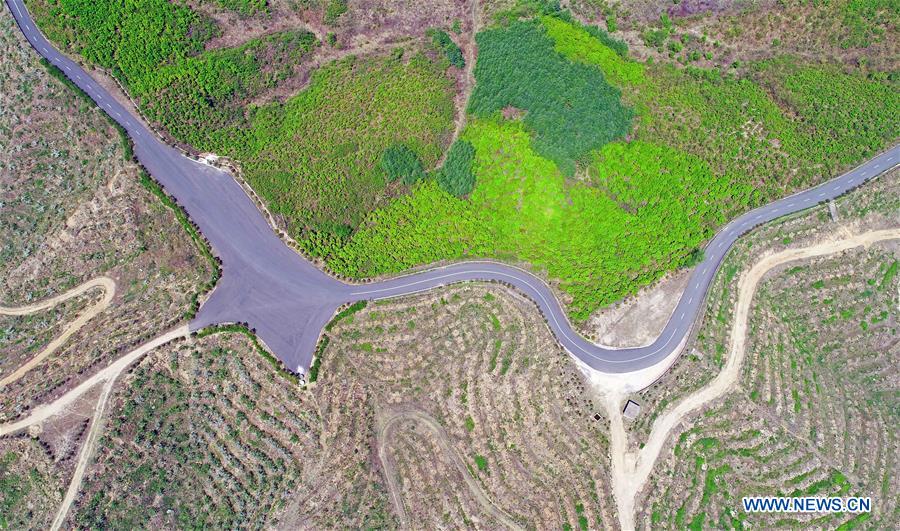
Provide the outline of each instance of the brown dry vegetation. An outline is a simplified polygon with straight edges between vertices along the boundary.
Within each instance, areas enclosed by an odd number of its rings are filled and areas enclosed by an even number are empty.
[[[900,257],[896,242],[783,266],[763,281],[755,296],[747,355],[738,388],[724,399],[714,401],[675,429],[636,505],[638,527],[684,527],[693,522],[715,527],[751,524],[755,527],[806,525],[834,527],[854,516],[802,515],[779,521],[771,516],[744,514],[739,505],[741,496],[783,494],[855,495],[872,496],[875,504],[872,520],[878,528],[896,528],[897,473],[895,424],[897,387],[895,362],[898,354],[897,276],[890,273]],[[652,422],[665,408],[713,378],[721,368],[731,322],[735,286],[741,270],[762,254],[815,242],[823,229],[839,233],[896,227],[900,203],[900,172],[895,171],[837,201],[840,223],[833,222],[825,205],[761,229],[744,238],[729,255],[712,289],[702,325],[674,368],[636,398],[645,405],[645,414],[631,426],[632,444],[646,440]]]
[[[110,308],[92,320],[45,363],[16,382],[0,390],[0,422],[15,418],[36,404],[45,402],[95,367],[102,366],[129,345],[160,332],[183,317],[196,286],[208,277],[207,268],[171,212],[138,183],[138,167],[125,161],[119,136],[99,112],[49,75],[20,34],[4,4],[0,25],[0,214],[0,302],[9,307],[42,300],[102,274],[115,278],[118,292]],[[68,301],[61,313],[47,312],[26,318],[4,318],[0,342],[4,374],[54,336],[40,328],[49,325],[55,330],[96,295],[92,291],[86,299]]]
[[[460,33],[454,38],[465,51],[474,45],[472,34],[471,0],[435,0],[411,2],[399,2],[388,0],[350,0],[347,4],[347,11],[330,23],[326,22],[326,11],[330,0],[267,0],[265,9],[248,14],[222,7],[214,2],[194,0],[188,3],[191,8],[215,21],[220,34],[207,43],[207,50],[238,46],[250,40],[281,31],[296,29],[305,29],[314,33],[320,44],[314,51],[293,67],[293,75],[284,80],[275,88],[253,98],[253,103],[258,104],[285,99],[303,89],[307,84],[313,71],[330,62],[349,56],[385,55],[398,48],[428,49],[424,32],[429,28],[458,29]],[[451,68],[449,74],[457,77],[460,84],[464,81],[460,73]]]
[[[849,65],[866,67],[876,71],[891,72],[898,68],[899,43],[896,37],[897,14],[878,2],[851,2],[844,0],[829,2],[806,2],[798,0],[765,0],[750,2],[730,0],[683,0],[679,1],[643,0],[624,2],[613,0],[572,0],[564,3],[584,21],[606,28],[609,20],[615,20],[615,37],[626,40],[637,57],[690,62],[699,66],[730,66],[736,61],[743,62],[764,59],[787,54],[813,61],[836,61]],[[645,31],[659,28],[661,15],[668,15],[674,25],[669,40],[682,43],[677,52],[667,45],[656,48],[649,46],[642,36]],[[697,51],[696,57],[691,61],[690,53]]]
[[[268,0],[265,9],[249,14],[221,7],[215,2],[193,0],[186,3],[193,9],[215,20],[222,33],[206,45],[209,49],[236,46],[250,39],[286,29],[306,28],[315,33],[319,40],[325,42],[327,33],[334,33],[340,48],[355,48],[372,42],[401,39],[407,36],[420,36],[428,27],[442,27],[449,28],[458,20],[463,31],[470,31],[466,7],[470,2],[463,0],[433,0],[418,2],[399,2],[388,0],[348,0],[346,12],[329,23],[326,19],[328,0]]]
[[[593,526],[611,526],[616,518],[608,486],[606,425],[569,356],[561,352],[531,302],[496,287],[470,284],[374,305],[333,326],[318,382],[304,390],[294,388],[257,355],[243,336],[222,333],[152,352],[120,383],[112,404],[104,438],[69,521],[85,527],[115,521],[134,526],[232,526],[241,521],[254,527],[349,528],[409,525],[428,527],[468,524],[493,528],[503,522],[530,527],[578,526],[581,519]]]

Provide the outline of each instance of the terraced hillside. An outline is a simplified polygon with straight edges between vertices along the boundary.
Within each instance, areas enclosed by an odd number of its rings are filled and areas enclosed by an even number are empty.
[[[256,526],[336,528],[454,525],[459,522],[492,527],[505,522],[520,526],[604,526],[616,521],[606,474],[607,448],[605,425],[568,356],[560,352],[531,303],[489,286],[467,285],[367,307],[331,325],[316,383],[300,390],[263,360],[246,337],[224,331],[150,353],[117,387],[98,450],[68,523],[88,527],[123,521],[129,526],[229,527],[249,522]]]
[[[863,523],[874,528],[896,528],[897,473],[895,420],[897,388],[893,365],[898,353],[897,294],[898,245],[893,242],[784,266],[772,274],[758,287],[751,316],[747,355],[736,391],[688,419],[673,435],[639,499],[637,521],[643,527],[789,527],[793,526],[852,527]],[[639,397],[648,413],[630,427],[633,445],[645,441],[651,424],[661,411],[712,378],[721,369],[734,301],[734,284],[744,265],[776,250],[815,242],[823,231],[850,232],[896,226],[900,182],[896,171],[836,202],[837,224],[825,205],[753,233],[731,253],[711,295],[708,310],[694,342],[673,370]],[[870,515],[769,515],[744,513],[739,502],[744,495],[794,495],[872,496],[874,509]]]
[[[349,385],[359,387],[380,428],[377,449],[382,473],[386,475],[395,512],[406,524],[438,527],[466,523],[493,528],[506,521],[526,527],[578,527],[580,521],[592,527],[610,526],[616,520],[608,486],[606,423],[567,354],[561,352],[531,303],[503,290],[476,285],[465,285],[370,306],[333,327],[315,392],[329,394]]]
[[[799,264],[775,274],[758,289],[751,325],[751,347],[740,393],[704,412],[704,417],[680,435],[670,459],[659,464],[669,473],[660,474],[650,488],[644,505],[649,523],[680,527],[698,522],[714,526],[743,526],[734,520],[744,520],[755,527],[806,525],[833,527],[868,521],[876,528],[894,528],[897,524],[895,478],[900,470],[896,455],[895,417],[897,386],[892,372],[898,352],[897,293],[896,265],[899,258],[895,244]],[[738,508],[741,496],[769,494],[789,495],[872,495],[875,506],[872,515],[747,515]]]
[[[738,283],[742,271],[768,253],[795,247],[808,246],[818,241],[822,232],[845,231],[857,232],[869,229],[884,229],[896,226],[896,214],[900,206],[900,172],[896,170],[832,202],[837,221],[832,217],[830,205],[822,205],[759,228],[742,238],[726,257],[723,266],[710,288],[706,309],[693,341],[687,345],[685,352],[662,378],[638,395],[639,402],[645,404],[647,412],[632,425],[631,435],[638,445],[647,439],[652,423],[665,408],[711,380],[724,366]]]
[[[102,275],[112,278],[117,286],[111,305],[66,341],[38,367],[0,386],[0,422],[14,418],[78,381],[85,374],[106,363],[129,344],[158,333],[184,317],[200,285],[209,280],[210,269],[171,212],[142,186],[139,169],[130,161],[120,136],[94,104],[87,103],[43,66],[20,33],[5,3],[0,10],[0,215],[0,306],[20,306],[41,301]],[[49,311],[22,317],[0,316],[0,380],[5,380],[47,346],[74,319],[103,295],[95,289],[60,305],[57,313]]]
[[[289,383],[276,376],[240,335],[232,335],[219,343],[210,338],[193,348],[186,346],[169,348],[148,358],[132,371],[117,395],[93,464],[86,478],[82,493],[70,515],[70,523],[82,527],[104,526],[139,527],[150,525],[189,527],[232,527],[253,522],[260,528],[281,507],[314,462],[306,457],[306,448],[317,444],[319,436],[318,421],[306,398],[296,396]]]

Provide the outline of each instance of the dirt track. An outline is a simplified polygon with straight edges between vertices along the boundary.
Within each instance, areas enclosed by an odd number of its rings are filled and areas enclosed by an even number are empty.
[[[434,433],[442,449],[450,458],[464,480],[467,487],[474,498],[480,503],[487,513],[510,529],[523,529],[509,515],[494,504],[471,475],[453,447],[443,427],[432,417],[422,411],[410,410],[390,414],[383,422],[377,434],[378,455],[384,469],[384,473],[390,492],[391,498],[403,528],[410,528],[411,524],[406,513],[396,475],[387,451],[387,443],[391,437],[393,431],[399,422],[408,420],[420,423]]]
[[[65,413],[68,407],[91,388],[100,383],[105,384],[94,408],[91,424],[84,443],[80,451],[73,475],[51,529],[55,531],[60,528],[65,519],[72,502],[79,491],[87,465],[92,455],[101,430],[103,413],[115,382],[122,371],[148,352],[175,339],[189,337],[188,325],[183,325],[144,344],[115,361],[51,403],[37,407],[29,416],[18,421],[0,426],[0,437],[41,423],[51,417]]]
[[[116,292],[116,285],[113,279],[103,276],[88,281],[60,295],[33,304],[17,307],[8,307],[0,306],[0,314],[16,316],[28,315],[50,309],[67,300],[81,295],[93,289],[98,288],[104,291],[102,299],[90,307],[69,324],[61,334],[50,342],[42,351],[9,375],[0,380],[0,388],[16,381],[29,371],[35,367],[59,348],[75,333],[79,330],[89,321],[109,306]]]
[[[740,280],[728,355],[725,367],[708,385],[685,398],[658,418],[644,447],[637,452],[628,449],[620,406],[623,398],[619,395],[607,396],[607,406],[611,427],[612,479],[619,512],[620,526],[625,530],[634,529],[634,505],[636,496],[643,488],[661,451],[673,429],[680,423],[687,414],[724,395],[732,389],[737,382],[745,355],[745,346],[752,300],[759,283],[770,270],[789,262],[833,254],[861,246],[867,247],[883,240],[900,239],[900,229],[886,229],[849,236],[843,235],[838,239],[799,249],[790,249],[765,257],[755,264]]]

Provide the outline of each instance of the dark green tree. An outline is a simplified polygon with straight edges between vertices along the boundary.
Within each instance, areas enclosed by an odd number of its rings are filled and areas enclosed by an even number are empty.
[[[450,148],[444,165],[437,173],[437,180],[442,189],[458,197],[466,196],[474,189],[475,181],[475,176],[472,169],[475,151],[471,143],[463,140],[457,140]]]
[[[383,151],[381,161],[381,166],[387,175],[389,183],[401,179],[405,185],[411,185],[424,177],[425,175],[421,162],[415,152],[403,144],[394,144]]]

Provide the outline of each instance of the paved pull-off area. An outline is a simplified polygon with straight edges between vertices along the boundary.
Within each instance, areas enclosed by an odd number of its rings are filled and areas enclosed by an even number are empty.
[[[192,331],[217,323],[248,322],[262,340],[290,369],[303,370],[309,366],[320,331],[342,303],[365,299],[393,297],[460,281],[491,280],[506,282],[523,291],[537,303],[562,346],[590,367],[605,373],[623,373],[649,367],[665,359],[684,339],[696,318],[709,285],[726,252],[740,235],[757,225],[838,196],[895,166],[900,158],[900,146],[896,146],[847,173],[821,185],[749,212],[725,226],[708,244],[703,261],[696,268],[679,303],[659,338],[650,346],[628,349],[603,348],[588,341],[572,329],[560,304],[548,286],[528,272],[502,264],[487,262],[465,262],[390,280],[359,286],[347,284],[328,276],[284,244],[230,173],[194,161],[167,145],[74,62],[55,49],[38,30],[21,0],[6,0],[29,43],[91,97],[100,108],[125,128],[134,143],[136,156],[159,183],[178,201],[210,242],[216,255],[222,260],[223,277],[190,326]]]

